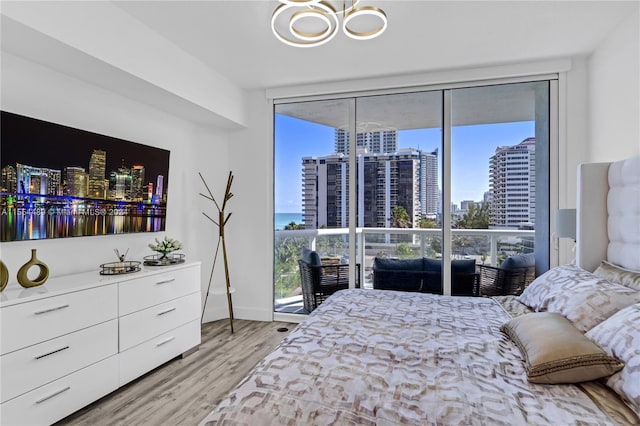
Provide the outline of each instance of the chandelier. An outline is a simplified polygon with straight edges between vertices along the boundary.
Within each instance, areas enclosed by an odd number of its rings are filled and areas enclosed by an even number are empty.
[[[379,8],[371,6],[359,6],[360,0],[342,1],[341,7],[335,7],[330,0],[279,0],[280,3],[273,12],[271,20],[271,27],[275,37],[285,44],[296,47],[312,47],[319,46],[328,42],[334,38],[340,26],[348,37],[358,40],[366,40],[374,38],[383,33],[387,27],[387,18],[385,12]],[[371,28],[372,19],[376,25]]]

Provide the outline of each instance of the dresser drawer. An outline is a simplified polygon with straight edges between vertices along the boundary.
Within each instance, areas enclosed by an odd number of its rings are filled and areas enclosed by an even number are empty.
[[[51,424],[67,416],[88,404],[117,389],[118,385],[118,356],[113,356],[41,387],[4,403],[0,407],[0,425],[42,425]]]
[[[123,282],[119,283],[119,298],[120,316],[125,315],[180,297],[196,292],[200,292],[200,269],[197,267],[188,267],[182,269],[170,270],[165,272]]]
[[[156,367],[200,344],[201,340],[201,329],[199,317],[197,320],[190,322],[170,331],[120,353],[120,384],[123,385]]]
[[[4,402],[54,380],[116,354],[118,350],[118,323],[115,319],[104,323],[100,324],[4,355],[0,357],[1,379],[1,397]]]
[[[115,284],[111,284],[86,290],[78,291],[21,304],[0,308],[1,346],[1,355],[84,328],[116,318],[118,314],[117,301],[117,288]]]
[[[120,352],[129,348],[175,328],[186,323],[200,318],[200,293],[198,292],[127,315],[119,319],[120,337],[119,346]]]

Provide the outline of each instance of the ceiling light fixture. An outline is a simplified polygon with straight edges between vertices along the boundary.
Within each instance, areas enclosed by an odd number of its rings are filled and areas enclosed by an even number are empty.
[[[387,29],[387,18],[385,13],[382,9],[371,6],[358,6],[361,0],[351,0],[349,7],[346,0],[342,0],[342,10],[337,11],[329,0],[278,0],[281,4],[274,10],[271,20],[271,27],[275,37],[285,44],[296,47],[315,47],[326,43],[335,37],[338,28],[341,27],[344,33],[351,38],[358,40],[367,40],[377,37]],[[379,21],[375,27],[371,28],[371,16]],[[339,16],[343,18],[342,26],[340,25]],[[359,25],[353,24],[360,21]]]

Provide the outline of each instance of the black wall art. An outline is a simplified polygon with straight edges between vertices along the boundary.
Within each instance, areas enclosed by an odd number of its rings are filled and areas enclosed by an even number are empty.
[[[12,241],[164,231],[169,183],[169,151],[7,112],[2,110],[0,128],[0,242]]]

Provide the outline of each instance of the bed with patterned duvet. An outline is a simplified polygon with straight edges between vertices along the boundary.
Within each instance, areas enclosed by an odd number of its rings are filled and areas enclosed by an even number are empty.
[[[321,305],[250,372],[248,376],[203,420],[201,424],[292,425],[591,425],[640,424],[640,289],[611,282],[571,264],[552,269],[537,279],[518,297],[460,297],[378,290],[351,289],[338,292]]]

